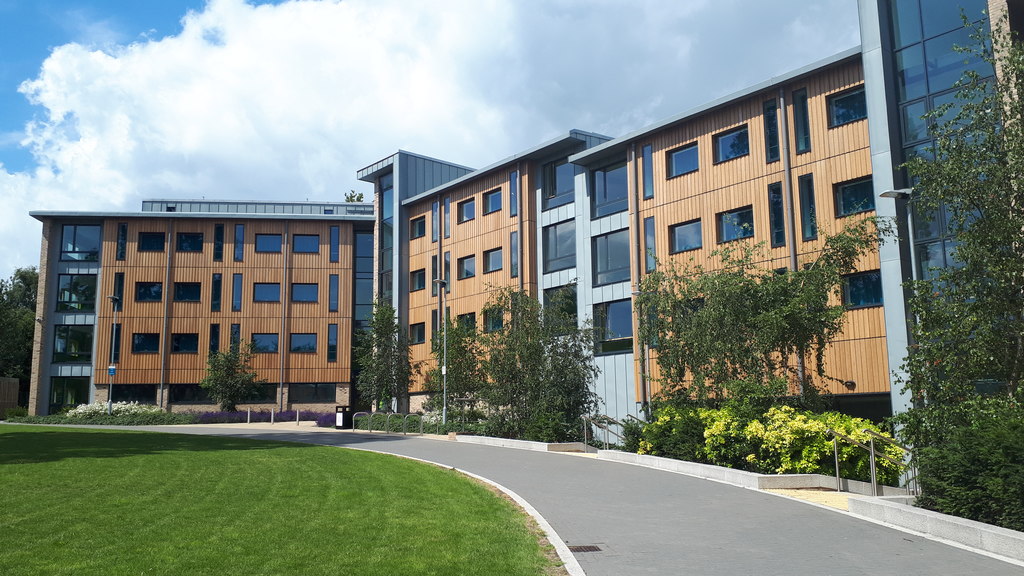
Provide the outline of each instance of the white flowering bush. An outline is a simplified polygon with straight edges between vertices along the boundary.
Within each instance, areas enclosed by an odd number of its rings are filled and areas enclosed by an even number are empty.
[[[162,411],[158,406],[149,404],[141,404],[137,402],[115,402],[112,406],[112,414],[116,416],[161,413]],[[64,416],[75,418],[85,418],[105,415],[107,412],[107,403],[97,402],[96,403],[80,405],[66,412]]]

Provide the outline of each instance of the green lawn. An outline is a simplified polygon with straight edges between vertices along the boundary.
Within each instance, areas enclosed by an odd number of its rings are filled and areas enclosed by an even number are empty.
[[[540,575],[552,570],[524,516],[508,502],[454,472],[390,456],[327,447],[226,438],[83,429],[0,425],[0,574],[105,574],[207,574],[390,575],[451,574]]]

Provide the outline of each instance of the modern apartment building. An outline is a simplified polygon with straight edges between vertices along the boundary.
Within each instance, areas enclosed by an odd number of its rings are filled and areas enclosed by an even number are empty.
[[[256,365],[269,384],[265,405],[323,408],[352,402],[351,335],[369,315],[373,294],[392,302],[410,339],[412,359],[418,369],[409,410],[421,405],[425,375],[434,362],[429,349],[445,313],[482,331],[501,330],[501,320],[483,315],[491,291],[512,285],[545,302],[558,290],[574,290],[578,319],[594,321],[601,411],[613,417],[642,416],[644,404],[659,392],[657,364],[643,361],[631,301],[640,279],[660,265],[691,260],[714,268],[713,250],[733,242],[764,242],[766,269],[794,269],[820,252],[824,235],[873,214],[897,222],[900,238],[863,257],[845,283],[841,301],[849,309],[843,334],[826,350],[826,371],[834,378],[815,382],[846,412],[876,417],[907,408],[899,380],[909,338],[903,282],[951,262],[956,241],[945,231],[943,215],[912,214],[911,183],[898,167],[909,155],[923,152],[930,141],[920,115],[952,99],[954,83],[967,68],[991,75],[985,63],[966,59],[951,47],[970,43],[960,21],[961,6],[970,20],[1007,13],[1012,26],[1020,29],[1021,9],[1002,0],[858,0],[862,45],[617,138],[575,130],[477,170],[402,150],[358,171],[357,178],[373,185],[374,205],[173,201],[145,202],[142,213],[116,214],[65,212],[33,213],[44,225],[40,288],[41,312],[32,385],[33,412],[108,397],[111,342],[115,343],[114,399],[138,399],[181,411],[207,401],[199,387],[207,351],[235,339],[253,340],[261,350]],[[119,297],[117,323],[109,296]]]
[[[343,204],[188,201],[144,201],[141,213],[32,212],[43,225],[37,322],[30,399],[32,414],[47,414],[75,404],[107,400],[113,384],[113,400],[154,403],[173,411],[210,410],[210,399],[199,383],[205,375],[207,354],[243,340],[253,342],[255,352],[254,367],[267,383],[262,397],[252,405],[267,408],[328,410],[351,401],[351,336],[368,317],[372,303],[373,239],[373,208],[363,204]]]

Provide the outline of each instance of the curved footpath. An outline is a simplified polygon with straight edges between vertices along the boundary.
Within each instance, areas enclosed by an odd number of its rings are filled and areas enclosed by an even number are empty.
[[[230,436],[309,443],[364,449],[421,459],[461,469],[513,490],[537,510],[567,546],[596,546],[600,551],[574,553],[587,576],[660,574],[667,575],[885,575],[1024,575],[1024,567],[873,523],[845,513],[757,491],[665,471],[571,455],[478,445],[433,438],[375,434],[282,425],[213,425],[144,427],[149,431]]]

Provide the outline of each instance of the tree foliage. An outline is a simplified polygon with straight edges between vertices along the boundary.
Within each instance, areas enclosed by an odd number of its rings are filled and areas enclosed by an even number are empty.
[[[345,202],[364,202],[364,196],[362,192],[356,192],[355,190],[351,190],[345,194],[344,199]]]
[[[480,361],[482,355],[481,345],[475,326],[470,326],[460,322],[451,322],[450,317],[446,320],[447,338],[447,390],[449,419],[463,419],[469,412],[473,412],[480,399],[480,392],[487,380]],[[426,389],[433,393],[425,406],[433,411],[441,411],[443,407],[443,397],[444,379],[441,372],[444,361],[443,339],[440,332],[431,340],[432,354],[436,362],[436,366],[427,372]]]
[[[787,381],[801,382],[806,397],[811,397],[815,389],[812,374],[828,379],[822,360],[826,346],[841,331],[845,312],[840,295],[843,276],[854,271],[858,259],[877,244],[878,230],[874,219],[867,218],[847,224],[843,230],[825,237],[823,250],[796,270],[778,271],[766,268],[762,244],[729,245],[712,253],[712,259],[720,258],[721,265],[712,270],[696,263],[663,264],[640,282],[640,292],[635,301],[640,320],[640,337],[656,346],[662,389],[672,398],[705,405],[727,397],[762,397],[768,402],[787,393]]]
[[[581,439],[581,417],[597,410],[598,402],[591,385],[598,372],[593,360],[593,334],[588,327],[578,328],[575,318],[567,315],[565,306],[554,305],[542,308],[538,300],[521,290],[506,288],[494,292],[485,309],[485,315],[501,315],[503,328],[481,335],[482,365],[486,380],[479,393],[489,411],[487,424],[489,433],[505,437],[554,442]]]
[[[412,374],[412,369],[409,358],[408,339],[398,323],[396,312],[393,306],[385,300],[378,300],[374,304],[368,329],[357,336],[356,357],[359,369],[356,385],[359,393],[363,399],[369,402],[374,409],[391,410],[393,399],[401,403],[406,399]]]
[[[218,403],[222,411],[235,411],[237,404],[257,397],[265,383],[250,366],[254,353],[251,342],[230,345],[229,350],[212,352],[207,359],[207,372],[200,384],[201,387],[207,390],[211,398]]]
[[[1024,484],[1020,480],[1020,435],[1024,427],[1021,380],[1024,370],[1024,123],[1024,46],[1009,33],[1005,19],[990,37],[982,24],[974,29],[975,44],[962,50],[988,62],[998,74],[997,81],[969,71],[960,81],[956,102],[927,116],[934,142],[930,152],[910,160],[906,166],[914,183],[912,202],[919,228],[943,229],[952,237],[952,266],[923,271],[922,278],[909,284],[913,342],[905,364],[906,386],[916,405],[898,418],[902,438],[913,447],[923,493],[918,503],[931,509],[1020,530],[1024,525]]]
[[[15,378],[27,383],[31,375],[31,368],[33,341],[35,326],[38,273],[35,267],[17,268],[9,279],[0,279],[0,336],[0,376]]]

